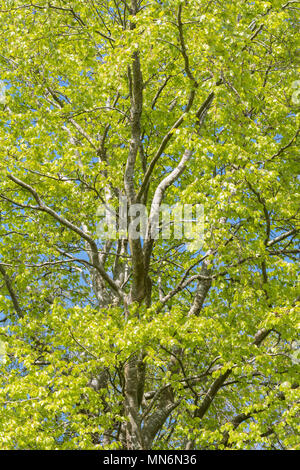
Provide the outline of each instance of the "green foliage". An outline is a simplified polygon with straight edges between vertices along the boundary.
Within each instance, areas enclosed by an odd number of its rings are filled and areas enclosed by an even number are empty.
[[[0,19],[0,77],[6,87],[5,102],[0,104],[0,216],[0,309],[2,317],[0,326],[0,449],[116,449],[135,448],[128,435],[133,418],[128,409],[128,366],[135,364],[138,383],[142,383],[142,398],[136,409],[138,427],[145,435],[142,445],[155,449],[295,449],[300,446],[297,425],[299,397],[299,366],[293,357],[299,319],[299,286],[297,257],[299,253],[299,103],[293,98],[299,73],[296,64],[300,52],[295,40],[298,17],[295,2],[203,1],[147,1],[136,2],[73,0],[31,3],[15,0],[1,2]],[[182,175],[165,193],[164,203],[204,204],[205,232],[202,250],[188,251],[181,240],[155,241],[147,273],[152,283],[151,302],[144,296],[138,303],[131,299],[135,273],[134,250],[119,241],[108,243],[97,238],[97,209],[104,200],[118,208],[118,196],[125,193],[124,183],[133,137],[136,56],[140,61],[143,84],[139,142],[133,177],[136,195],[164,139],[168,142],[156,162],[143,198],[149,211],[158,185],[178,164],[186,148],[194,151]],[[119,297],[97,268],[91,240],[95,242],[102,267],[122,292]],[[197,314],[192,314],[191,305],[209,278],[209,285]],[[199,110],[211,93],[212,101],[199,127]],[[167,415],[149,439],[160,409]]]

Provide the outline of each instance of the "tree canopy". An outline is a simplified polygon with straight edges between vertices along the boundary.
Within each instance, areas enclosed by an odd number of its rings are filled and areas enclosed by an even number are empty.
[[[299,238],[299,48],[295,39],[299,22],[299,1],[197,0],[40,0],[32,1],[8,0],[0,2],[0,75],[3,90],[0,106],[1,171],[0,176],[0,322],[0,449],[296,449],[299,444],[297,417],[299,402],[297,331],[300,298],[298,272]],[[154,238],[150,228],[162,204],[202,204],[204,212],[203,246],[188,245],[189,237]],[[128,210],[136,204],[146,205],[149,216],[147,230],[144,237],[100,237],[98,206],[109,203],[118,212],[121,197],[128,200]]]

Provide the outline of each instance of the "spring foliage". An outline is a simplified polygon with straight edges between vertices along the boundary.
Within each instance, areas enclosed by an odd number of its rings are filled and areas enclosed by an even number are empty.
[[[30,2],[7,0],[0,3],[0,73],[6,96],[0,103],[1,172],[0,177],[0,307],[1,311],[0,402],[0,449],[296,449],[300,442],[297,434],[298,366],[296,327],[299,317],[299,287],[297,259],[299,252],[299,147],[299,95],[297,87],[299,50],[295,40],[299,8],[297,1],[181,1],[59,0]],[[108,201],[117,209],[120,195],[126,195],[129,203],[143,202],[151,213],[153,202],[203,204],[205,216],[203,248],[186,249],[185,239],[101,240],[97,235],[98,205]],[[179,167],[178,173],[169,184],[168,175]],[[180,163],[187,150],[191,157]]]

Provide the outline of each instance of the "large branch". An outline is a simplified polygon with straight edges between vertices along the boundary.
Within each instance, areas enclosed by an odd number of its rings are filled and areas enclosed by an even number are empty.
[[[179,117],[170,129],[163,138],[159,147],[155,155],[151,161],[145,174],[144,179],[137,195],[137,201],[140,201],[142,196],[148,185],[151,176],[155,166],[157,162],[163,153],[173,135],[175,130],[179,128],[183,122],[193,103],[195,95],[195,91],[191,91],[189,98],[188,103],[183,114]]]
[[[228,369],[225,373],[221,374],[212,384],[210,388],[208,390],[201,404],[197,409],[195,413],[195,417],[202,419],[206,413],[218,392],[220,388],[221,388],[225,381],[231,373],[232,369]]]
[[[8,275],[7,274],[5,269],[1,263],[0,265],[0,272],[2,275],[4,279],[5,284],[10,296],[16,312],[19,318],[23,318],[23,313],[18,301],[17,295],[14,289],[11,281]]]
[[[284,233],[269,241],[267,244],[268,247],[273,245],[287,238],[292,235],[296,234],[299,230],[298,230],[295,228],[289,231]]]
[[[177,120],[163,138],[159,147],[155,155],[150,163],[145,175],[137,196],[137,200],[139,201],[143,195],[148,186],[152,173],[159,159],[162,155],[173,135],[175,130],[181,126],[190,110],[194,101],[195,95],[195,90],[192,90],[190,93],[187,105],[184,112]],[[214,92],[211,92],[201,105],[196,112],[198,131],[198,133],[204,121],[207,112],[211,105],[214,98]],[[221,82],[219,82],[215,85],[219,86]]]
[[[129,154],[127,159],[124,177],[124,182],[126,194],[131,204],[135,203],[134,174],[135,166],[137,154],[139,150],[141,142],[141,119],[143,103],[143,78],[141,69],[139,49],[132,54],[132,63],[131,67],[128,67],[128,74],[131,103],[130,116],[131,124],[131,137],[129,150]],[[138,12],[138,2],[135,0],[131,0],[131,13],[134,17]],[[135,23],[131,22],[130,27],[131,30],[135,29]]]
[[[211,273],[207,266],[208,266],[208,259],[204,259],[201,268],[201,274],[204,278],[198,280],[198,284],[196,289],[196,293],[194,297],[192,305],[188,313],[188,316],[198,316],[202,308],[207,295],[212,284],[212,280]],[[209,250],[209,254],[211,254],[213,250]]]
[[[132,56],[132,65],[128,69],[129,86],[130,90],[131,106],[130,112],[131,130],[131,137],[128,156],[125,169],[124,178],[124,185],[127,198],[130,206],[136,202],[136,197],[134,184],[135,168],[137,155],[141,146],[141,119],[143,103],[143,79],[140,61],[140,54],[137,49]],[[132,286],[130,296],[130,301],[142,301],[146,294],[146,280],[144,270],[144,265],[143,252],[140,238],[134,239],[129,233],[129,242],[132,260]],[[138,2],[135,0],[131,0],[131,13],[134,17],[138,12]],[[131,21],[130,26],[131,30],[135,29],[135,23]]]
[[[179,37],[181,48],[181,52],[184,60],[185,66],[185,71],[188,77],[195,88],[197,88],[198,84],[191,70],[190,65],[189,59],[184,39],[183,27],[182,18],[182,4],[180,4],[178,8],[177,20],[178,22]]]
[[[181,401],[179,399],[174,403],[173,397],[173,393],[171,388],[165,387],[161,393],[157,405],[157,409],[144,421],[143,434],[144,441],[147,448],[151,448],[151,445],[155,437],[158,432],[162,427],[174,409],[178,407]]]
[[[48,206],[44,204],[36,190],[31,186],[9,173],[8,178],[20,186],[24,189],[32,194],[38,205],[34,207],[35,206],[29,206],[29,208],[39,210],[48,214],[59,222],[66,227],[77,234],[83,239],[88,242],[91,249],[93,266],[99,272],[102,277],[117,294],[119,298],[124,299],[124,294],[119,287],[113,280],[106,272],[99,260],[98,249],[96,243],[91,236],[68,220],[56,212]]]

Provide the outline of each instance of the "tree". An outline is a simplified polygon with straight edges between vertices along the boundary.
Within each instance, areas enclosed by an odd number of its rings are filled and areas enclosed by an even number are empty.
[[[1,237],[0,254],[2,363],[0,381],[0,440],[2,449],[295,449],[299,443],[296,428],[298,389],[295,323],[299,320],[299,285],[297,279],[299,220],[299,179],[297,58],[300,54],[294,39],[299,9],[296,1],[184,1],[58,0],[30,2],[7,0],[1,6],[1,79],[6,92],[1,104]],[[162,205],[180,204],[203,205],[205,221],[203,246],[188,245],[191,235],[176,239],[173,230],[169,239],[155,238],[151,229]],[[150,214],[144,237],[99,237],[97,210],[102,203],[118,211],[121,197],[128,199],[128,213],[135,204],[143,204]]]

